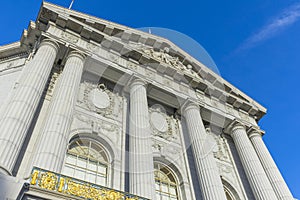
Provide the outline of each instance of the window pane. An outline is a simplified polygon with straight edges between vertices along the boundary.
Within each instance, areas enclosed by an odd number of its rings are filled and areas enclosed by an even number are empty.
[[[89,161],[91,162],[89,163],[87,169],[93,171],[97,171],[97,163]]]
[[[170,188],[170,194],[175,195],[176,195],[176,188],[172,186]]]
[[[106,171],[107,167],[100,165],[98,167],[98,172],[102,174],[106,174]]]
[[[76,165],[76,157],[72,155],[68,155],[66,159],[66,163],[73,164],[71,165]]]
[[[63,169],[63,174],[67,175],[65,176],[70,176],[70,177],[74,176],[74,168],[73,168],[69,166],[65,166],[64,171]]]
[[[161,195],[162,198],[160,199],[165,200],[169,200],[169,197],[166,195]]]
[[[164,184],[161,184],[161,191],[167,193],[168,193],[168,185]]]
[[[78,166],[82,168],[86,168],[87,160],[80,158],[78,158],[77,162],[77,166]]]
[[[75,172],[75,177],[79,179],[84,180],[85,176],[85,172],[84,171],[80,169],[76,169]]]
[[[160,190],[160,185],[157,181],[155,184],[156,190]]]
[[[97,180],[96,183],[100,185],[106,185],[106,178],[105,177],[97,176]]]
[[[87,173],[86,176],[86,181],[93,183],[95,183],[96,179],[96,174],[94,173]]]

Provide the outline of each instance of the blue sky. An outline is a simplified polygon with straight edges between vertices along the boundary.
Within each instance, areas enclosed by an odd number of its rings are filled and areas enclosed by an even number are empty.
[[[267,108],[269,113],[260,121],[260,125],[266,132],[264,139],[290,188],[295,197],[300,198],[300,142],[299,124],[300,116],[299,104],[300,100],[299,88],[300,80],[300,0],[259,0],[243,1],[239,0],[227,1],[216,0],[206,1],[194,0],[176,1],[162,0],[140,1],[135,0],[125,1],[75,0],[73,8],[80,11],[135,28],[144,27],[161,27],[176,30],[189,36],[201,44],[209,53],[217,65],[219,71],[223,77]],[[19,40],[23,29],[27,27],[29,20],[35,20],[41,3],[40,0],[16,0],[1,2],[0,13],[1,24],[0,29],[0,45]],[[51,2],[64,6],[68,6],[71,0],[52,0]]]

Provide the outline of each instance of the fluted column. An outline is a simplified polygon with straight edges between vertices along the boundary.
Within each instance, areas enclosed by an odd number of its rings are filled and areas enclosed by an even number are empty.
[[[11,174],[12,171],[21,147],[22,146],[28,130],[33,118],[46,85],[52,68],[56,58],[58,50],[58,44],[52,40],[44,39],[33,59],[25,65],[19,81],[16,85],[16,88],[12,91],[13,93],[7,106],[1,114],[0,118],[0,172],[2,173]]]
[[[155,188],[153,159],[151,143],[151,135],[149,122],[149,118],[147,98],[146,87],[146,83],[140,79],[135,79],[130,86],[130,126],[129,131],[130,137],[129,141],[130,155],[129,159],[130,181],[130,193],[132,193],[153,200],[155,199]]]
[[[190,102],[185,106],[184,110],[184,114],[186,121],[187,126],[191,141],[192,148],[195,160],[197,172],[201,189],[203,200],[225,200],[226,198],[221,179],[215,160],[207,139],[208,135],[205,129],[200,113],[200,109],[198,105]]]
[[[260,160],[263,167],[272,186],[275,192],[275,193],[279,200],[294,200],[294,199],[288,187],[276,165],[265,144],[262,139],[262,136],[258,130],[252,130],[249,135],[249,137]]]
[[[69,55],[62,73],[59,79],[49,106],[49,110],[42,131],[33,165],[41,168],[56,172],[60,172],[61,171],[68,144],[69,130],[72,121],[72,117],[77,96],[79,86],[83,70],[84,62],[84,56],[80,53],[76,51],[72,51]]]
[[[244,126],[240,123],[236,123],[231,130],[231,136],[233,139],[244,169],[251,188],[255,196],[256,200],[278,200],[273,189],[262,166],[258,157],[249,139]]]

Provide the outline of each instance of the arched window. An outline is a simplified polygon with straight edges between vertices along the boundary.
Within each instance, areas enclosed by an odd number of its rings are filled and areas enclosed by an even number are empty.
[[[232,193],[231,195],[230,192],[226,189],[223,190],[225,190],[226,200],[234,200],[233,195],[232,197]]]
[[[232,186],[231,184],[226,181],[222,178],[222,181],[226,197],[226,200],[241,200],[241,199],[236,191]]]
[[[154,172],[155,178],[156,200],[179,200],[178,189],[178,185],[174,175],[173,174],[168,167],[165,166],[159,163],[155,163],[154,166],[155,170]]]
[[[63,174],[72,177],[100,185],[106,186],[107,184],[108,162],[108,158],[106,153],[101,145],[96,143],[96,142],[85,139],[78,139],[71,142],[69,145],[63,170]]]

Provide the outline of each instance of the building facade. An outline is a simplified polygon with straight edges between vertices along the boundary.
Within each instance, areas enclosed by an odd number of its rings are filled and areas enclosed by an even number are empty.
[[[267,110],[167,39],[133,29],[81,13],[49,3],[43,2],[36,22],[31,22],[19,42],[0,47],[0,170],[1,196],[10,199],[68,199],[131,200],[135,199],[172,200],[293,200],[292,195],[262,139],[264,133],[257,124]]]

